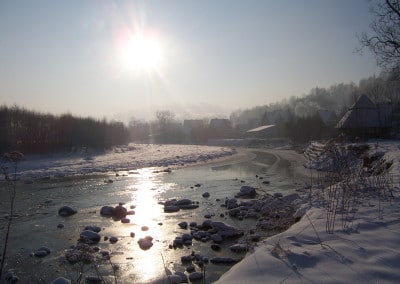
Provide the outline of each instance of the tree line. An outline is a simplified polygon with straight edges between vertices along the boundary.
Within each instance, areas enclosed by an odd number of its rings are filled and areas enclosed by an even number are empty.
[[[16,150],[26,153],[45,153],[63,151],[69,151],[82,147],[87,147],[95,149],[104,149],[115,145],[126,144],[129,140],[129,134],[127,128],[120,122],[107,122],[105,119],[101,120],[97,120],[90,118],[75,117],[70,114],[65,114],[58,116],[31,111],[17,106],[0,106],[0,152],[6,152]]]
[[[298,118],[314,117],[318,110],[331,110],[335,112],[338,117],[343,116],[348,109],[358,98],[362,94],[367,95],[373,102],[377,103],[384,102],[389,103],[395,108],[400,107],[400,81],[394,78],[394,73],[390,72],[383,72],[378,76],[373,76],[360,80],[359,84],[351,83],[346,83],[336,84],[326,88],[317,87],[312,89],[309,93],[300,97],[293,96],[288,99],[262,106],[258,106],[244,110],[240,109],[232,112],[230,118],[234,125],[246,123],[250,120],[255,119],[261,119],[266,112],[270,112],[278,110],[284,110],[292,114]]]

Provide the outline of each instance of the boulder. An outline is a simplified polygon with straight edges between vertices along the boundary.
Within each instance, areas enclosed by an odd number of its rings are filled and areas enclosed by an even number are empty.
[[[118,238],[116,237],[112,237],[114,236],[110,237],[109,242],[113,244],[117,242],[118,240]]]
[[[301,198],[298,193],[293,193],[288,195],[287,195],[283,197],[282,198],[283,201],[287,203],[292,203]]]
[[[210,261],[211,263],[216,264],[233,264],[238,262],[242,259],[237,259],[226,257],[227,258],[221,257],[214,257],[216,258],[211,258]]]
[[[177,225],[182,229],[187,229],[188,227],[188,223],[184,221],[182,222],[181,222]]]
[[[233,209],[237,207],[238,207],[237,199],[233,198],[231,199],[227,199],[225,202],[225,204],[228,210]]]
[[[238,194],[237,193],[238,197],[245,198],[254,198],[256,195],[256,189],[254,187],[248,186],[242,186]]]
[[[44,257],[48,255],[52,251],[47,247],[43,246],[39,248],[34,252],[34,256],[39,257]]]
[[[208,230],[213,228],[212,223],[212,221],[210,220],[206,220],[202,222],[201,228],[204,230]]]
[[[67,217],[73,215],[77,213],[77,210],[74,209],[68,206],[63,206],[58,210],[58,214],[63,217]]]
[[[168,283],[171,284],[178,284],[182,283],[182,278],[178,275],[168,275]]]
[[[86,230],[98,233],[101,231],[101,228],[97,226],[85,226],[84,230]]]
[[[165,205],[164,208],[164,212],[167,213],[171,213],[180,211],[180,208],[178,206],[172,205]]]
[[[98,233],[88,230],[84,230],[86,231],[81,232],[79,240],[84,243],[90,244],[94,244],[99,242],[101,238],[101,237]]]
[[[180,209],[184,209],[188,210],[191,209],[195,209],[199,207],[199,205],[197,204],[190,204],[186,205],[181,205],[180,206],[179,205]]]
[[[240,253],[247,252],[248,250],[248,246],[245,244],[236,244],[231,246],[230,245],[230,250],[234,252]]]
[[[204,192],[202,195],[202,197],[206,198],[210,197],[210,193],[208,192]]]
[[[185,256],[181,256],[181,262],[182,264],[191,263],[192,261],[192,257],[191,255],[187,255]]]
[[[182,199],[177,201],[176,200],[176,205],[180,207],[180,206],[184,206],[189,205],[193,203],[190,199]]]
[[[183,246],[183,241],[182,237],[176,237],[173,242],[173,246],[175,247],[179,247]]]
[[[214,222],[212,222],[212,224],[213,228],[217,230],[217,232],[223,239],[227,239],[236,238],[241,236],[245,233],[243,231],[232,226],[230,226],[222,222],[216,221]]]
[[[109,217],[113,216],[114,210],[115,208],[111,206],[103,206],[100,211],[100,214],[103,216]]]
[[[121,219],[125,217],[126,217],[127,213],[127,209],[124,207],[120,205],[119,205],[115,207],[113,212],[112,217],[117,219]]]
[[[178,271],[174,273],[176,274],[175,275],[179,276],[181,279],[181,283],[187,283],[188,281],[186,274],[182,272]]]
[[[189,280],[193,282],[196,281],[201,280],[203,278],[203,274],[199,272],[193,272],[189,274]]]
[[[146,250],[150,249],[153,245],[152,240],[154,239],[150,236],[146,236],[145,238],[142,238],[138,240],[138,243],[140,247],[142,250]]]
[[[186,267],[186,271],[189,273],[195,272],[195,267],[192,265],[190,265]]]
[[[211,235],[211,240],[215,243],[217,244],[222,243],[223,239],[219,234],[215,234]]]

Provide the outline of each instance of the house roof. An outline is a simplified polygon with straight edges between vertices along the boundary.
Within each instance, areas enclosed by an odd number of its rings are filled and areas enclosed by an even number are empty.
[[[353,104],[341,119],[336,126],[336,128],[377,128],[382,127],[380,122],[380,118],[378,109],[374,103],[365,95],[361,95],[359,99]]]
[[[274,125],[263,125],[265,126],[256,127],[258,128],[251,129],[245,132],[247,133],[251,133],[263,131],[263,130],[268,129],[276,126]]]

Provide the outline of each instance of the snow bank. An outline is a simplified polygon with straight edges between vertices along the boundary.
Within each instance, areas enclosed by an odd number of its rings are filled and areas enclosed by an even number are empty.
[[[336,220],[336,229],[333,234],[326,233],[326,211],[322,208],[310,208],[305,216],[285,232],[274,236],[262,242],[242,261],[233,267],[216,282],[217,284],[251,283],[400,283],[400,192],[399,188],[400,158],[399,143],[395,142],[387,142],[371,143],[371,151],[385,151],[385,160],[394,160],[390,173],[393,179],[393,198],[387,198],[381,201],[382,214],[379,214],[379,207],[378,198],[373,198],[366,196],[361,197],[354,219],[346,228],[342,227],[340,216]]]
[[[182,166],[195,163],[204,162],[223,157],[235,154],[235,150],[224,147],[216,147],[193,145],[166,145],[144,144],[130,144],[126,147],[120,147],[107,152],[99,153],[84,152],[65,154],[25,156],[25,159],[18,164],[18,173],[22,177],[34,178],[52,176],[61,176],[81,174],[102,173],[120,171],[127,171],[145,167],[165,167]]]

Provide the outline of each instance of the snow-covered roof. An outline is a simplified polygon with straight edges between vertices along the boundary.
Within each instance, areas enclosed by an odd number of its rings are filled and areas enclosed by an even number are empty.
[[[263,130],[268,129],[276,126],[274,125],[263,125],[265,126],[256,127],[258,128],[251,129],[245,132],[247,133],[251,133],[263,131]]]

